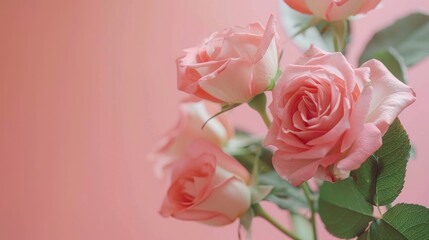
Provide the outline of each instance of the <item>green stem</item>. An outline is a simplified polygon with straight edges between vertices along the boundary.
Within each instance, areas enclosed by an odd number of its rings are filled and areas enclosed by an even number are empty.
[[[263,112],[259,112],[259,113],[265,124],[267,128],[270,128],[271,124],[271,120],[267,114],[267,112],[265,111],[261,111]]]
[[[259,146],[255,153],[255,158],[253,162],[253,164],[251,176],[251,185],[253,186],[257,186],[259,182],[259,169],[260,157],[262,150]]]
[[[297,32],[290,37],[290,39],[292,39],[303,33],[309,29],[319,24],[322,20],[323,19],[316,18],[312,18],[314,19],[310,19],[312,20],[306,24]]]
[[[317,240],[317,235],[315,219],[315,212],[314,201],[311,195],[311,191],[307,182],[304,182],[301,186],[304,192],[304,193],[309,205],[311,213],[310,220],[313,230],[313,232],[314,240]]]
[[[258,204],[252,205],[255,212],[255,216],[258,216],[264,219],[270,223],[280,231],[291,238],[291,239],[298,240],[300,239],[293,233],[288,230],[283,226],[279,223],[270,215]]]

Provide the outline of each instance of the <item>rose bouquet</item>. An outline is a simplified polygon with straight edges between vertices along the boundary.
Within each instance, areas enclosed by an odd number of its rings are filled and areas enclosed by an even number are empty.
[[[406,83],[406,69],[429,55],[429,16],[419,13],[409,15],[375,34],[362,53],[358,66],[349,62],[345,55],[348,46],[352,16],[369,12],[379,5],[380,0],[349,1],[345,0],[285,0],[282,6],[283,24],[290,37],[303,49],[303,55],[292,64],[281,68],[280,59],[284,57],[275,20],[272,15],[265,26],[255,22],[244,27],[236,26],[214,33],[197,46],[185,50],[185,55],[177,59],[177,88],[191,95],[180,104],[180,117],[178,123],[167,135],[154,155],[158,173],[167,177],[171,182],[160,211],[163,216],[200,222],[217,226],[229,224],[237,220],[249,239],[253,217],[261,217],[292,239],[317,239],[316,227],[324,227],[330,233],[339,238],[378,239],[427,239],[429,235],[429,210],[423,206],[405,203],[391,205],[403,188],[407,162],[412,148],[409,138],[398,117],[400,112],[416,100],[414,91]],[[267,127],[267,134],[262,138],[234,127],[227,116],[234,108],[247,106],[258,112]],[[270,201],[289,213],[293,219],[300,219],[302,226],[288,229],[268,214],[261,206],[262,201]],[[324,226],[316,226],[315,215],[319,214]],[[272,100],[268,107],[266,94],[272,94]]]

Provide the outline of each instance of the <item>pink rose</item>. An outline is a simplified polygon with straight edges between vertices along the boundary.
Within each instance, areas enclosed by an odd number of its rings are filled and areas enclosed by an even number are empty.
[[[250,176],[246,169],[233,158],[225,153],[218,146],[202,141],[195,141],[189,147],[186,156],[174,163],[172,169],[172,181],[159,213],[166,217],[171,216],[178,219],[185,220],[198,221],[205,224],[221,226],[231,223],[246,212],[250,206],[251,196],[250,189],[248,185],[250,181]]]
[[[177,60],[178,80],[178,88],[183,91],[205,99],[221,103],[243,103],[248,101],[253,97],[265,91],[271,85],[273,80],[276,75],[278,67],[278,56],[277,35],[273,18],[271,17],[265,29],[258,23],[251,24],[246,27],[232,27],[219,32],[214,33],[200,45],[189,49],[185,49],[185,55]]]
[[[335,21],[344,20],[351,16],[359,14],[364,14],[376,7],[380,2],[382,0],[284,0],[291,8],[302,13],[306,14],[310,14],[328,21]]]
[[[176,125],[164,138],[160,144],[159,150],[154,154],[152,154],[151,158],[157,161],[157,167],[158,175],[162,175],[162,171],[170,165],[175,159],[182,157],[185,153],[188,145],[196,139],[205,140],[213,144],[220,146],[226,144],[228,140],[234,136],[234,130],[232,124],[229,119],[228,113],[224,113],[215,118],[211,119],[202,130],[203,124],[211,117],[221,110],[220,104],[194,98],[183,101],[179,106],[180,112],[179,119]]]
[[[341,53],[327,53],[312,46],[298,62],[288,68],[273,90],[273,103],[269,106],[273,117],[273,122],[265,140],[265,144],[274,146],[278,149],[275,153],[273,159],[274,166],[279,175],[287,179],[296,186],[314,176],[331,181],[347,177],[350,171],[358,169],[365,160],[381,146],[383,136],[388,129],[390,125],[402,110],[415,101],[415,95],[412,89],[395,78],[382,63],[376,60],[371,60],[365,63],[359,68],[353,68]]]

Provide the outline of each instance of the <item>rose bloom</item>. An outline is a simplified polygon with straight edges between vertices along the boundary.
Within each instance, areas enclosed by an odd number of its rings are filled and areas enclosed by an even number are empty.
[[[276,75],[278,67],[278,57],[277,34],[272,16],[265,28],[258,23],[251,24],[246,27],[232,27],[219,32],[214,33],[200,45],[185,50],[185,55],[177,60],[178,82],[178,88],[183,91],[205,99],[221,103],[243,103],[248,101],[253,97],[263,92],[271,85],[273,80]]]
[[[196,139],[205,140],[215,145],[222,146],[230,139],[234,136],[234,130],[231,122],[230,121],[228,113],[224,113],[208,121],[204,128],[201,128],[207,120],[221,110],[220,105],[212,102],[195,98],[189,98],[181,103],[179,107],[180,110],[178,122],[159,143],[160,146],[156,152],[149,157],[156,161],[156,167],[157,175],[162,176],[165,169],[169,167],[174,160],[181,157],[185,154],[187,147],[190,143]]]
[[[207,142],[201,141],[194,141],[189,147],[186,156],[179,160],[174,162],[172,169],[172,180],[166,196],[162,205],[160,212],[165,217],[171,216],[178,219],[196,221],[207,224],[219,226],[228,224],[233,222],[247,211],[250,206],[251,196],[249,185],[250,181],[250,175],[246,169],[233,158],[225,153],[217,146]]]
[[[390,125],[402,110],[415,101],[415,95],[412,89],[395,78],[382,63],[376,60],[371,60],[365,63],[359,68],[353,68],[341,53],[328,53],[312,46],[296,64],[290,65],[273,90],[273,101],[270,107],[273,118],[273,123],[269,130],[264,144],[275,146],[277,150],[273,157],[273,164],[278,174],[296,186],[314,176],[330,181],[347,178],[350,171],[358,169],[363,162],[382,145],[382,137],[388,129]]]
[[[328,21],[335,21],[344,20],[351,16],[359,14],[364,14],[373,9],[379,4],[381,0],[284,0],[291,8],[302,13],[307,14],[313,15],[320,18],[324,19]]]

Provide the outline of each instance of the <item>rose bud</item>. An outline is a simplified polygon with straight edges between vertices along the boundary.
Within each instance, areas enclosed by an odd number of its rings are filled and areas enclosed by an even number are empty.
[[[394,77],[384,65],[377,60],[371,60],[365,63],[359,68],[353,68],[341,53],[328,53],[312,46],[298,62],[289,66],[273,90],[273,101],[270,106],[270,110],[273,116],[273,123],[265,139],[265,144],[275,146],[277,150],[273,157],[273,164],[279,175],[288,180],[292,184],[296,186],[314,176],[330,181],[348,177],[350,171],[358,169],[363,162],[381,146],[383,136],[391,124],[402,110],[415,101],[415,95],[412,89]]]
[[[291,8],[299,12],[316,16],[316,17],[324,19],[328,21],[337,21],[344,20],[351,16],[359,14],[365,14],[369,11],[373,9],[379,4],[381,0],[284,0]]]
[[[166,217],[171,216],[178,219],[185,220],[196,221],[207,224],[219,226],[228,224],[233,222],[247,211],[250,206],[251,196],[249,185],[250,180],[250,176],[246,169],[233,158],[225,153],[218,147],[210,143],[202,141],[195,141],[189,147],[186,156],[179,160],[175,161],[172,167],[172,172],[171,183],[161,208],[160,213]]]
[[[179,115],[179,119],[176,124],[161,141],[158,150],[149,157],[156,161],[156,167],[157,175],[163,175],[163,170],[167,169],[174,160],[183,156],[184,155],[188,145],[195,139],[201,139],[222,147],[230,139],[234,136],[234,130],[231,122],[230,121],[228,113],[224,113],[212,119],[206,123],[207,120],[221,110],[220,105],[209,101],[194,98],[192,99],[188,99],[182,102],[179,107],[180,111]],[[206,124],[203,129],[204,122]]]
[[[185,50],[185,55],[177,60],[178,82],[178,89],[201,98],[221,103],[244,103],[248,101],[253,97],[265,91],[272,84],[278,69],[278,60],[279,51],[275,24],[272,16],[265,28],[258,23],[251,24],[246,27],[232,27],[219,32],[214,33],[200,45]]]

